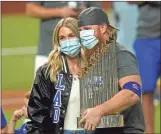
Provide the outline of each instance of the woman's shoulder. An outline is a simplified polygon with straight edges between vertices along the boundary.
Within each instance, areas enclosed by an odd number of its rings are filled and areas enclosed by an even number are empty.
[[[46,78],[49,78],[47,77],[49,73],[49,69],[50,67],[48,62],[45,63],[41,66],[39,67],[36,73],[36,75]]]

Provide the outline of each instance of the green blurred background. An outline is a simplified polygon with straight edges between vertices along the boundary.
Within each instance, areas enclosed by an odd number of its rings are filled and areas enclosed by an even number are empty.
[[[1,36],[2,42],[2,91],[6,90],[11,91],[18,90],[26,90],[26,92],[31,88],[33,80],[34,74],[34,59],[36,54],[36,50],[38,41],[39,23],[39,20],[29,18],[22,15],[11,15],[13,16],[7,15],[3,15],[2,18],[1,24],[2,28],[2,38]],[[10,119],[13,112],[12,110],[7,110],[3,109],[8,123]],[[32,51],[31,53],[29,52],[25,54],[21,53],[21,49],[17,49],[17,48],[21,48],[23,47]],[[17,124],[17,129],[21,124],[23,120],[22,118]],[[15,52],[16,50],[17,54],[15,54],[14,50]]]
[[[1,36],[2,42],[2,91],[6,90],[11,91],[18,90],[23,90],[27,91],[31,88],[33,80],[34,74],[34,60],[36,53],[38,41],[39,25],[39,20],[30,18],[23,15],[2,15],[2,19],[1,23],[2,29],[2,38]],[[160,134],[160,106],[159,104],[156,108],[155,132]],[[10,118],[13,113],[13,111],[4,109],[4,112],[8,122],[9,122]],[[29,52],[27,52],[23,54],[23,51],[18,48],[22,48],[23,47]],[[18,128],[21,124],[23,120],[22,118],[18,123],[16,127]]]
[[[32,19],[28,17],[20,16],[15,16],[17,15],[13,16],[2,16],[2,79],[2,90],[8,90],[21,89],[19,90],[25,89],[29,89],[33,80],[34,64],[34,58],[36,53],[36,49],[38,42],[39,21],[35,19]],[[27,54],[19,53],[20,50],[16,48],[23,47],[27,49],[29,48],[29,47],[35,51],[35,52]],[[11,53],[17,50],[17,54],[13,54]],[[6,48],[10,48],[11,49],[6,49]]]

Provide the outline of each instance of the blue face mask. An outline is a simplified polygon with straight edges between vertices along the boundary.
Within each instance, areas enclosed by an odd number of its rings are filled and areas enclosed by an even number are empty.
[[[80,43],[78,38],[76,38],[72,39],[68,40],[68,39],[64,41],[60,42],[60,47],[61,47],[60,51],[69,56],[74,57],[78,55],[80,51],[81,47]]]
[[[84,47],[88,49],[92,49],[99,41],[95,36],[94,34],[94,30],[82,30],[84,31],[80,31],[80,36],[81,42]]]

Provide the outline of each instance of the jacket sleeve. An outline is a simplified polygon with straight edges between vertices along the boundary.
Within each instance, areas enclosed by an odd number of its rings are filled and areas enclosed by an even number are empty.
[[[45,78],[45,69],[44,71],[42,67],[40,67],[37,72],[36,75],[32,88],[27,110],[28,114],[28,117],[31,121],[28,122],[26,126],[27,133],[32,134],[44,134],[51,133],[52,129],[52,117],[51,113],[52,105],[52,98],[53,94],[51,88],[52,90],[52,85],[50,80],[49,78]]]

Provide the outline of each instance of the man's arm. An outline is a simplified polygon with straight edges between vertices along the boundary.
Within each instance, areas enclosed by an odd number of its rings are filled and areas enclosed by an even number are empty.
[[[120,112],[137,103],[140,99],[139,95],[128,89],[124,89],[123,87],[126,83],[130,82],[134,82],[141,86],[141,80],[139,74],[138,67],[137,63],[136,58],[133,54],[127,51],[122,51],[117,54],[118,63],[117,61],[118,68],[118,72],[119,86],[120,86],[122,90],[115,95],[109,100],[105,103],[99,106],[104,107],[103,110],[105,113],[105,115],[111,114],[115,114],[116,112]],[[106,109],[106,110],[104,109],[105,107]],[[141,93],[141,88],[140,91]]]
[[[43,7],[40,3],[37,4],[30,2],[26,4],[26,15],[33,17],[39,18],[42,19],[46,19],[54,17],[63,17],[76,16],[79,14],[71,8],[67,7],[51,8],[47,8]]]
[[[101,109],[103,117],[105,115],[109,115],[114,114],[118,112],[120,112],[135,104],[140,101],[140,100],[139,96],[132,91],[127,89],[123,89],[119,92],[113,97],[109,100],[103,104],[98,106]],[[122,86],[126,83],[131,81],[134,82],[138,83],[140,85],[141,83],[140,76],[136,75],[130,75],[132,76],[127,76],[123,78],[122,77],[119,81],[119,85],[120,85],[122,89],[124,87]]]
[[[57,8],[46,8],[40,5],[32,3],[27,3],[26,6],[26,14],[29,16],[35,17],[43,19],[47,18],[56,17],[60,16],[60,10]]]

